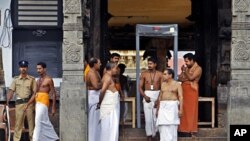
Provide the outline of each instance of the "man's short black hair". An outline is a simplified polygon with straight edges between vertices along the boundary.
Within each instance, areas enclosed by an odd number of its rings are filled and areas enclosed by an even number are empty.
[[[125,71],[126,65],[124,64],[118,64],[118,68],[120,68],[120,74],[123,74]]]
[[[155,58],[151,57],[147,59],[148,63],[150,61],[156,64],[157,62],[157,60]]]
[[[42,62],[40,62],[36,64],[42,66],[42,68],[46,68],[47,67],[46,63]]]
[[[183,58],[186,59],[190,60],[191,62],[191,60],[195,61],[195,55],[191,53],[188,53],[184,55]]]
[[[90,58],[89,63],[90,68],[91,68],[95,65],[94,64],[98,63],[98,59],[96,58]]]
[[[115,57],[119,57],[120,59],[120,54],[116,53],[112,53],[111,56],[111,58]]]
[[[171,74],[173,79],[174,77],[174,70],[172,69],[166,69],[167,72],[170,76]]]

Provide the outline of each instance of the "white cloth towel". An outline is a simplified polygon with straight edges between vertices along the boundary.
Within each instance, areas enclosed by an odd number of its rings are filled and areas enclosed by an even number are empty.
[[[168,124],[174,125],[172,124],[177,125],[181,122],[180,121],[178,114],[178,106],[179,102],[177,101],[160,101],[160,105],[158,113],[157,121],[157,125],[170,125]]]
[[[160,136],[160,141],[177,141],[177,131],[178,125],[180,122],[180,120],[178,114],[178,109],[179,101],[160,101],[160,105],[158,113],[157,122],[158,123],[156,123],[159,128]]]

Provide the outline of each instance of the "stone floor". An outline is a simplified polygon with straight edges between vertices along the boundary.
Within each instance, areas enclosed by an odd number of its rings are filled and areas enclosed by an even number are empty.
[[[226,135],[227,136],[225,129],[221,128],[200,128],[198,134],[197,132],[197,137],[179,137],[178,140],[181,141],[227,141]],[[122,131],[124,132],[120,132],[120,141],[146,141],[145,129],[138,129],[126,128]],[[154,141],[159,141],[159,138],[154,138]]]
[[[178,141],[227,141],[226,135],[227,136],[225,129],[221,128],[200,128],[198,133],[197,136],[198,137],[180,137],[179,136]],[[119,141],[146,141],[145,129],[129,128],[123,128],[125,129],[120,128],[120,136]],[[3,135],[4,137],[4,133],[1,129],[0,131],[0,141],[4,141]],[[24,135],[21,141],[27,141],[28,135],[26,135],[28,134]],[[159,138],[155,138],[154,141],[159,141]]]
[[[179,137],[178,140],[181,141],[227,141],[227,136],[226,132],[224,128],[218,128],[200,127],[198,132],[197,137],[191,138],[193,137]],[[137,128],[131,128],[131,126],[126,126],[122,128],[122,126],[120,126],[120,136],[119,141],[146,141],[146,137],[144,128],[139,129]],[[54,117],[50,116],[50,119],[57,133],[59,133],[59,104],[57,101],[57,112],[55,116]],[[0,130],[0,141],[4,141],[4,131],[2,130]],[[28,141],[28,134],[24,135],[21,141]],[[157,141],[160,139],[155,139],[155,141]]]

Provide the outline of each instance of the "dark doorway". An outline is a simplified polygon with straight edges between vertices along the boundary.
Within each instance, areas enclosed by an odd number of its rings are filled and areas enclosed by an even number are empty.
[[[54,30],[14,30],[13,33],[13,74],[14,76],[19,74],[18,67],[18,61],[22,60],[23,59],[28,61],[30,65],[29,66],[29,73],[32,75],[36,76],[36,64],[41,61],[46,62],[49,69],[48,70],[48,74],[55,78],[59,78],[62,77],[62,40],[62,31]]]
[[[55,78],[59,78],[62,77],[62,41],[63,37],[62,26],[63,21],[62,7],[62,0],[49,0],[51,1],[35,0],[24,1],[16,0],[11,0],[11,15],[13,26],[13,35],[12,33],[13,45],[12,53],[13,59],[13,76],[17,75],[19,74],[18,67],[18,62],[23,59],[29,61],[29,74],[36,76],[36,64],[41,61],[47,63],[48,68],[48,74]]]

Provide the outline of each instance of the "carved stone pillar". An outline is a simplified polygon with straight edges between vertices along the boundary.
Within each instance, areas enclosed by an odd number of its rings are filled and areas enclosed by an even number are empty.
[[[63,80],[61,84],[60,97],[60,141],[83,141],[87,140],[87,125],[86,104],[86,100],[85,85],[83,81],[83,63],[84,55],[83,57],[84,52],[83,35],[83,26],[82,22],[83,14],[83,5],[81,0],[63,0],[63,15],[64,13],[63,33],[64,37],[63,42]]]
[[[232,15],[231,10],[232,12],[231,2],[232,4],[231,0],[221,0],[218,4],[218,32],[219,36],[218,41],[218,60],[217,85],[217,107],[217,122],[218,120],[217,124],[219,128],[226,128],[227,124],[227,101],[229,93],[229,89],[228,85],[227,85],[230,80],[231,71],[230,62],[231,42],[231,35],[232,31],[231,27]]]
[[[231,54],[231,77],[228,104],[228,130],[230,127],[229,125],[238,124],[249,124],[250,110],[250,76],[250,30],[250,0],[232,0],[232,31]],[[228,141],[230,139],[228,134]]]

